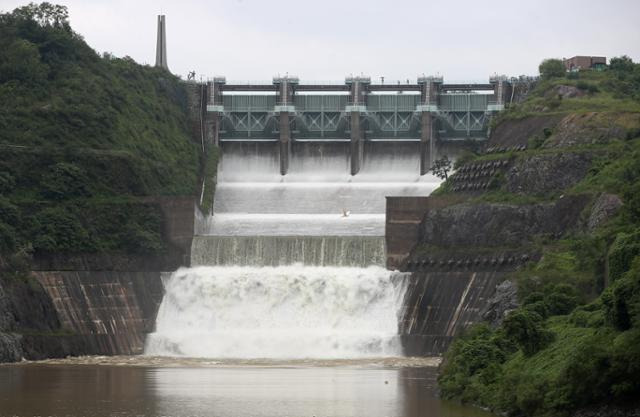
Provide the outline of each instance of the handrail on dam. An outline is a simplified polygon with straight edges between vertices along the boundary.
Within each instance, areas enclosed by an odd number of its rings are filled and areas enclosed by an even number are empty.
[[[512,96],[512,84],[506,76],[492,76],[488,83],[444,83],[442,77],[423,76],[406,83],[372,83],[369,76],[348,76],[342,84],[304,84],[296,76],[274,77],[272,84],[227,84],[225,77],[217,77],[206,83],[207,98],[206,115],[210,139],[217,144],[221,141],[247,142],[262,141],[278,141],[281,174],[287,174],[292,142],[300,141],[349,141],[351,174],[355,175],[360,170],[365,142],[379,140],[419,141],[420,174],[427,173],[435,158],[436,143],[452,141],[486,139],[490,118],[502,109]]]

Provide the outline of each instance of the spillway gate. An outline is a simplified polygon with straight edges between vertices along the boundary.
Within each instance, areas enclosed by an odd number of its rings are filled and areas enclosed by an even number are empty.
[[[415,83],[397,84],[372,83],[369,77],[346,77],[344,84],[302,84],[297,77],[274,77],[272,84],[227,84],[225,77],[217,77],[207,83],[203,93],[206,109],[204,115],[211,140],[216,144],[223,142],[274,142],[279,151],[280,173],[284,176],[288,171],[292,142],[349,142],[351,175],[357,174],[362,164],[365,141],[416,142],[420,158],[420,175],[427,173],[435,158],[437,143],[486,140],[491,116],[504,108],[512,88],[506,77],[492,77],[487,84],[446,84],[441,77],[419,77]]]

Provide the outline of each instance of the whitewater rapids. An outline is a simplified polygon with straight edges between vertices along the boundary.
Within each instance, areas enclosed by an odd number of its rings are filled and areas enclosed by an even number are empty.
[[[380,267],[317,267],[291,265],[274,267],[216,266],[178,269],[165,284],[166,292],[158,313],[155,332],[147,336],[145,355],[213,358],[336,359],[400,356],[401,348],[397,335],[398,317],[405,291],[404,280],[395,278],[392,272]]]

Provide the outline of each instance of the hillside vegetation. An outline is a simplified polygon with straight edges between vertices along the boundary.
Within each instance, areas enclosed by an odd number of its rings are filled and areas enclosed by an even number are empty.
[[[186,91],[177,78],[165,70],[136,64],[131,58],[117,58],[107,54],[100,56],[69,26],[66,7],[43,3],[39,5],[32,4],[0,15],[0,254],[41,252],[82,253],[118,251],[128,253],[160,253],[164,247],[162,236],[162,215],[156,205],[139,202],[141,196],[176,195],[195,195],[198,187],[199,147],[190,137],[187,115]]]
[[[640,394],[640,124],[640,66],[623,57],[612,59],[608,69],[602,72],[589,71],[545,76],[526,100],[501,115],[497,123],[543,115],[554,115],[579,119],[583,130],[574,132],[576,137],[595,137],[582,143],[567,143],[561,121],[556,130],[545,131],[543,136],[529,138],[529,148],[523,152],[513,152],[506,155],[516,161],[557,154],[590,155],[590,168],[579,182],[557,192],[510,192],[501,187],[505,178],[496,178],[493,190],[477,198],[481,201],[501,201],[519,204],[561,198],[563,194],[589,194],[595,199],[605,193],[621,197],[622,207],[613,218],[593,229],[584,228],[558,240],[543,240],[536,244],[542,258],[509,277],[517,283],[520,307],[512,311],[497,328],[484,323],[473,327],[455,341],[447,354],[439,382],[444,397],[476,404],[510,415],[537,416],[564,416],[582,408],[605,404],[636,404]],[[467,160],[492,158],[486,155],[471,155]],[[561,169],[552,176],[561,177],[570,173]],[[445,184],[440,193],[450,192],[450,185]]]

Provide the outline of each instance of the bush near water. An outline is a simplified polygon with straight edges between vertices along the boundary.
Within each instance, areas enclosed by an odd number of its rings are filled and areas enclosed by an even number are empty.
[[[44,3],[28,5],[0,15],[0,254],[58,253],[120,252],[138,254],[159,254],[165,249],[162,233],[163,217],[157,205],[142,201],[141,197],[164,195],[199,195],[198,175],[202,164],[210,159],[200,156],[200,144],[192,141],[188,120],[185,89],[176,77],[165,70],[137,64],[129,57],[117,58],[107,53],[100,56],[83,41],[82,37],[70,28],[66,7]]]
[[[604,191],[622,197],[623,207],[613,218],[593,230],[584,230],[558,240],[541,240],[537,245],[543,258],[509,277],[517,282],[520,307],[508,315],[500,326],[493,327],[486,323],[474,326],[454,342],[446,355],[439,382],[444,397],[478,405],[509,415],[534,416],[565,416],[578,409],[606,405],[637,405],[640,397],[640,127],[635,121],[616,137],[598,144],[576,145],[570,151],[590,150],[597,156],[586,178],[565,193],[587,193],[597,196]],[[547,60],[541,65],[542,79],[526,100],[500,115],[497,123],[541,115],[589,115],[593,112],[603,112],[623,120],[639,120],[629,116],[640,112],[640,66],[626,57],[612,58],[610,67],[604,72],[557,73],[557,66]],[[478,199],[516,203],[527,203],[558,197],[550,195],[516,195],[497,189]],[[542,152],[565,152],[544,147],[545,143],[554,139],[554,131],[545,132],[544,136],[531,141],[527,156]],[[574,86],[583,93],[571,98],[556,94],[558,86]],[[596,122],[603,119],[594,116],[593,130],[608,128]],[[467,160],[480,159],[484,156],[472,155]],[[446,183],[440,193],[449,192]]]

